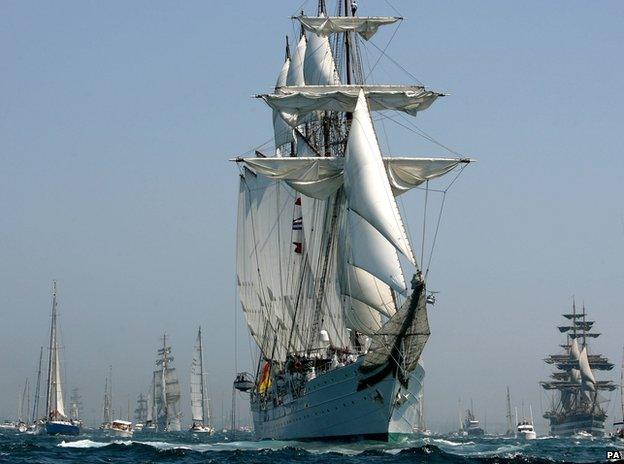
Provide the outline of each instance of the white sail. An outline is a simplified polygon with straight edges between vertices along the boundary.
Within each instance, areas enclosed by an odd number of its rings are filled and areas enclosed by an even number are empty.
[[[307,42],[304,64],[304,76],[306,85],[338,85],[340,82],[328,37],[322,36],[313,33],[308,36],[308,44]]]
[[[282,155],[280,147],[293,141],[293,130],[289,125],[282,117],[279,111],[273,110],[274,141],[278,156]],[[287,57],[284,62],[276,83],[276,90],[286,85],[288,72],[291,60]]]
[[[595,387],[596,381],[590,366],[588,359],[587,352],[587,348],[584,346],[581,351],[579,359],[580,371],[582,379],[584,385],[588,390],[595,391]]]
[[[346,16],[319,16],[317,17],[300,15],[292,18],[298,20],[305,29],[318,35],[325,36],[336,33],[355,32],[361,35],[365,40],[369,40],[377,31],[380,26],[392,24],[401,19],[400,17],[368,17]]]
[[[147,395],[147,406],[148,404],[146,415],[146,422],[151,424],[153,421],[154,413],[153,415],[154,407],[154,403],[151,392],[150,394],[149,392]]]
[[[348,211],[347,216],[348,228],[346,253],[348,263],[369,273],[396,290],[401,293],[406,292],[406,287],[398,256],[393,246],[367,221],[354,211]]]
[[[415,116],[418,112],[428,109],[436,99],[444,94],[427,90],[421,86],[391,85],[297,85],[289,83],[286,87],[281,87],[278,92],[271,94],[262,94],[256,96],[262,99],[273,109],[281,112],[282,116],[290,125],[294,127],[301,123],[302,117],[313,111],[333,111],[352,112],[355,108],[360,90],[365,93],[371,111],[397,110]],[[291,64],[291,71],[295,63],[294,58]]]
[[[197,338],[194,356],[191,365],[190,394],[191,392],[191,406],[192,420],[203,424],[204,420],[204,408],[205,404],[204,393],[204,381],[201,345],[201,330],[199,330]]]
[[[344,184],[344,158],[328,157],[317,157],[275,158],[244,158],[236,160],[244,163],[255,171],[275,180],[284,180],[295,190],[309,197],[320,199],[325,199],[337,191]],[[460,164],[472,162],[470,159],[444,158],[384,157],[383,162],[393,194],[397,196],[406,192],[428,180],[434,179],[450,172]]]
[[[572,359],[576,361],[580,361],[580,351],[576,338],[574,338],[571,343],[570,345],[570,349],[569,354],[571,358]]]
[[[239,195],[238,248],[237,266],[239,293],[250,330],[259,347],[268,354],[275,352],[276,358],[284,358],[289,341],[293,341],[290,335],[299,288],[303,254],[295,236],[298,226],[296,222],[301,217],[295,217],[295,211],[297,196],[293,190],[284,183],[274,182],[265,177],[247,171],[241,179],[241,187]]]
[[[304,67],[304,63],[306,52],[306,39],[305,35],[302,35],[295,50],[292,55],[287,73],[286,86],[305,86]]]
[[[373,308],[355,299],[346,297],[345,310],[345,322],[348,328],[357,331],[366,335],[371,335],[380,329],[382,325],[381,316],[379,312]]]
[[[62,417],[67,417],[64,408],[64,400],[63,395],[61,375],[58,344],[55,350],[54,375],[55,377],[54,390],[56,410],[57,414]]]
[[[47,417],[57,420],[66,418],[64,407],[64,403],[61,374],[60,358],[59,353],[58,328],[57,285],[55,281],[53,283],[53,295],[52,312],[50,336],[49,355],[48,385],[47,402],[47,409],[46,413]]]
[[[361,90],[354,113],[346,149],[344,170],[345,186],[348,208],[364,219],[376,229],[402,253],[406,256],[411,263],[415,265],[415,259],[410,246],[397,205],[388,180],[364,94]]]
[[[343,293],[373,308],[383,315],[389,317],[396,313],[396,308],[390,287],[379,279],[362,269],[351,265],[347,265],[344,274],[345,281],[341,286]]]

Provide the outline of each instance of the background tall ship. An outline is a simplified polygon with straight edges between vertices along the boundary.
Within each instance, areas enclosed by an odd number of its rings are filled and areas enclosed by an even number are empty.
[[[181,430],[181,425],[180,421],[181,415],[179,406],[181,397],[179,383],[175,369],[172,365],[174,359],[171,353],[171,347],[167,345],[167,339],[166,334],[163,334],[162,341],[162,346],[158,351],[158,357],[156,364],[158,368],[153,373],[153,396],[155,404],[156,414],[156,427],[158,432],[176,432]]]
[[[551,409],[544,414],[544,418],[549,419],[551,436],[570,436],[575,434],[584,433],[596,436],[604,436],[605,432],[604,422],[608,416],[602,405],[606,400],[600,395],[600,391],[613,391],[617,386],[609,380],[597,380],[593,372],[612,370],[614,366],[603,354],[590,354],[588,339],[597,338],[601,335],[591,331],[595,321],[587,320],[584,305],[581,313],[577,313],[575,302],[572,313],[562,315],[567,320],[566,325],[558,327],[559,331],[566,334],[566,343],[560,346],[565,350],[562,354],[554,354],[545,359],[546,363],[553,365],[558,369],[551,375],[552,380],[540,382],[544,389],[556,392]]]
[[[390,439],[402,434],[412,434],[420,396],[424,372],[419,360],[430,333],[426,305],[434,302],[434,295],[426,292],[426,270],[418,265],[395,197],[457,168],[457,176],[469,160],[464,158],[382,157],[371,112],[407,119],[428,108],[442,94],[425,89],[422,85],[384,85],[366,84],[360,49],[381,27],[403,20],[398,17],[358,16],[356,2],[338,1],[332,17],[321,0],[315,16],[295,16],[301,30],[295,49],[286,46],[286,57],[273,93],[258,95],[273,111],[275,151],[269,153],[256,150],[254,157],[237,157],[240,174],[237,239],[237,287],[250,333],[260,350],[255,373],[236,375],[235,388],[249,393],[256,435],[262,439]]]

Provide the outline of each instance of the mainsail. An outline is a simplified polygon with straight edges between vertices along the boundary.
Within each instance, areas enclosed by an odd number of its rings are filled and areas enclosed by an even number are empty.
[[[53,290],[52,313],[50,335],[48,370],[47,393],[46,409],[48,418],[56,420],[61,420],[67,418],[64,408],[64,401],[62,385],[58,335],[58,313],[57,290],[57,283],[53,280]]]
[[[195,351],[191,366],[191,378],[190,382],[191,398],[191,402],[192,422],[204,425],[209,422],[209,414],[207,408],[207,402],[205,382],[203,366],[203,356],[201,328],[199,328],[195,347]]]

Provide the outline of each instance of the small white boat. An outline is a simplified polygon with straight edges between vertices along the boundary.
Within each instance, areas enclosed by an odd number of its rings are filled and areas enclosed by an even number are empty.
[[[127,438],[131,438],[133,435],[133,431],[132,422],[123,420],[113,420],[110,425],[110,428],[108,428],[108,432],[113,435],[122,437]]]
[[[586,431],[583,430],[576,432],[573,437],[576,438],[586,439],[590,438],[589,439],[593,438],[593,435]]]
[[[205,425],[198,423],[193,423],[189,430],[192,433],[204,433],[213,434],[215,429],[207,425]]]
[[[533,440],[537,438],[536,432],[535,432],[533,424],[530,421],[524,420],[517,424],[517,434],[518,438],[525,440]]]
[[[25,423],[21,421],[16,425],[15,429],[16,428],[19,432],[23,433],[27,431],[28,429],[28,425]]]
[[[516,421],[517,425],[516,432],[516,437],[525,440],[535,440],[537,437],[534,427],[533,415],[532,411],[532,407],[530,405],[530,420],[524,419],[518,421],[518,412],[517,408],[515,409]]]
[[[144,424],[142,423],[138,423],[134,425],[134,430],[137,431],[142,431],[144,427]]]

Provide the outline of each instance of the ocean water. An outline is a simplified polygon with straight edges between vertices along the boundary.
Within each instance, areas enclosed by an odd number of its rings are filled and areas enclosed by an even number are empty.
[[[76,437],[57,437],[23,434],[10,431],[0,431],[0,463],[41,463],[45,464],[66,463],[180,463],[184,464],[207,463],[283,464],[288,463],[343,463],[347,464],[400,463],[460,463],[464,464],[525,463],[606,462],[606,450],[624,449],[624,440],[576,438],[564,439],[545,437],[528,443],[508,438],[479,438],[436,436],[407,440],[397,443],[362,442],[354,443],[285,442],[279,441],[254,441],[251,434],[239,433],[234,440],[222,434],[211,436],[192,435],[188,433],[156,434],[137,432],[132,439],[114,439],[101,432],[88,430]]]

